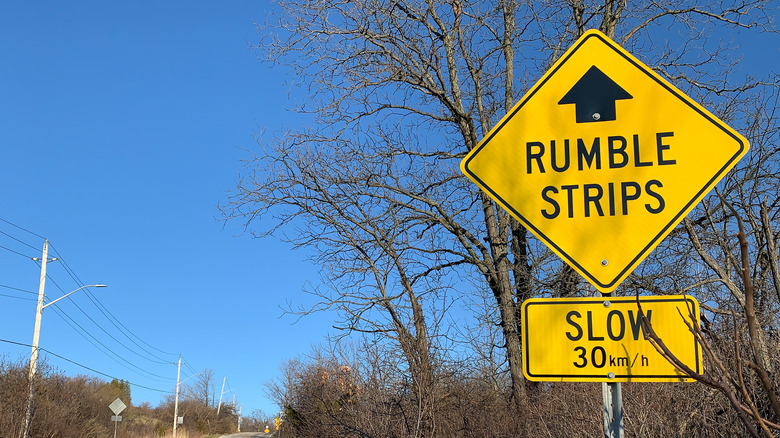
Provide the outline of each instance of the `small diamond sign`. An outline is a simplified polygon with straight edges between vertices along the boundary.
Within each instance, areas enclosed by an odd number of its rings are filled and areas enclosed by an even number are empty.
[[[118,416],[120,413],[126,409],[126,405],[118,398],[112,402],[109,406],[109,407],[114,414]]]

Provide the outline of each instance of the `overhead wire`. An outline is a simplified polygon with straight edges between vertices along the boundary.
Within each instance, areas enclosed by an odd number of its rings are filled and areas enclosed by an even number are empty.
[[[93,295],[88,289],[86,293],[92,303],[111,323],[115,328],[132,342],[139,348],[151,356],[154,357],[163,363],[171,363],[171,361],[161,358],[137,343],[136,339],[142,343],[158,352],[172,356],[176,356],[175,353],[166,352],[155,347],[146,342],[123,324],[119,320],[116,316],[107,309],[98,298]],[[54,246],[50,244],[50,246],[67,272],[74,281],[81,286],[85,285],[70,267]]]
[[[3,218],[0,218],[0,222],[1,221],[21,230],[27,232],[27,233],[42,239],[45,239],[45,237],[39,234],[33,232],[13,223]]]
[[[204,374],[203,372],[199,372],[193,368],[187,360],[182,356],[182,363],[186,369],[185,368],[184,374],[184,378],[179,381],[183,381],[182,382],[188,379]],[[187,374],[187,371],[189,371],[189,374]]]
[[[30,291],[10,286],[0,284],[0,287],[13,290],[16,291],[28,293],[34,295],[38,293]],[[0,296],[18,299],[23,300],[36,301],[36,298],[28,297],[23,297],[12,295],[4,294],[0,294]]]
[[[92,335],[65,312],[55,307],[55,313],[85,338],[89,342],[105,355],[127,369],[135,372],[139,372],[147,374],[147,378],[151,378],[160,382],[172,380],[172,378],[159,375],[148,371],[140,367],[125,359]],[[127,367],[125,364],[129,365],[137,371]],[[86,336],[87,336],[93,340],[88,339]],[[95,345],[95,343],[99,344],[100,346]]]
[[[173,363],[172,361],[161,358],[136,342],[136,340],[148,347],[160,353],[175,356],[176,354],[163,351],[153,346],[145,341],[129,329],[104,306],[90,291],[87,295],[93,303],[110,322],[134,344],[139,348],[151,356],[156,358],[165,363]]]
[[[16,238],[9,234],[2,231],[0,231],[0,234],[4,235],[19,243],[20,243],[36,251],[40,250],[36,247],[21,240]]]
[[[18,243],[38,252],[38,248],[4,231],[0,230],[0,235],[4,236]],[[34,257],[3,245],[0,245],[0,249],[4,250],[27,259],[33,259]],[[34,294],[38,293],[11,286],[0,284],[0,287],[16,291]],[[0,296],[17,299],[27,300],[30,298],[21,297],[14,295],[0,294]],[[16,225],[5,219],[0,218],[1,221],[30,233],[30,231]]]
[[[173,362],[159,357],[141,346],[131,337],[126,333],[130,333],[137,339],[142,340],[114,317],[90,291],[86,289],[86,294],[90,300],[114,327],[140,349],[150,356],[146,356],[122,342],[110,333],[100,324],[96,321],[74,300],[70,300],[73,305],[99,329],[118,344],[142,359],[155,363],[162,364],[170,364]],[[99,341],[80,325],[71,319],[71,321],[90,337],[106,349],[112,354],[134,367],[148,374],[158,377],[168,379],[150,372],[128,361],[109,348],[103,343]],[[50,242],[50,247],[57,256],[58,260],[75,283],[83,286],[84,284],[70,267],[62,256]],[[50,276],[46,275],[50,280],[61,292],[65,293],[64,289]],[[118,322],[124,329],[124,330],[117,325]],[[75,325],[71,325],[75,330]],[[93,346],[97,346],[93,342]]]
[[[5,297],[21,300],[30,301],[36,301],[36,299],[34,298],[21,297],[12,295],[4,294],[0,294],[0,296]]]
[[[162,390],[142,385],[128,381],[124,379],[120,379],[86,366],[45,349],[41,348],[41,350],[47,352],[47,353],[81,367],[110,378],[118,380],[122,380],[133,386],[162,393],[169,394],[174,392],[167,390]]]
[[[65,312],[54,306],[55,311],[59,317],[74,329],[77,333],[105,355],[127,369],[134,372],[139,372],[147,377],[160,382],[169,381],[173,379],[149,371],[126,359],[95,337],[90,331],[86,329]],[[69,299],[72,304],[90,321],[104,333],[118,344],[142,358],[156,363],[169,364],[170,362],[155,361],[145,357],[134,350],[128,347],[109,333],[82,308],[73,300]],[[47,277],[52,284],[64,294],[64,290],[51,276],[47,275]]]
[[[85,311],[79,305],[76,301],[68,297],[69,301],[88,319],[106,335],[113,340],[118,344],[139,357],[154,363],[163,364],[169,364],[169,361],[158,360],[154,360],[144,356],[129,347],[120,341],[110,333],[107,331]],[[52,279],[47,275],[51,282],[61,291],[65,293],[63,289]]]
[[[184,391],[190,391],[190,394],[197,388],[199,383],[201,384],[205,381],[196,382],[192,382],[184,383],[188,380],[197,376],[204,375],[206,370],[203,372],[197,372],[182,355],[182,364],[185,368],[182,372],[181,378],[179,380],[180,385],[183,385],[184,388],[189,388]]]
[[[0,287],[9,289],[17,291],[35,295],[38,293],[36,292],[35,292],[23,289],[5,285],[0,284]]]
[[[109,356],[106,352],[110,353],[122,362],[117,361],[121,366],[123,361],[124,362],[137,370],[150,376],[153,376],[164,380],[162,381],[171,380],[169,378],[150,372],[127,360],[117,353],[112,349],[99,340],[91,333],[78,323],[68,314],[55,306],[53,307],[58,315],[84,338],[97,348],[100,349],[95,343],[99,344],[103,349],[103,353],[116,361],[113,357]],[[91,321],[96,325],[100,327],[95,321],[74,302],[75,306]],[[51,281],[59,290],[64,292],[60,286],[54,281],[50,279]],[[107,334],[116,341],[116,339],[101,328],[102,331]]]
[[[116,380],[120,380],[125,382],[132,386],[162,393],[169,394],[173,393],[172,391],[162,390],[134,383],[125,379],[118,378],[75,361],[53,352],[45,348],[39,347],[38,350],[43,351],[53,356],[103,376]],[[0,342],[26,347],[32,348],[32,345],[8,340],[4,339],[0,339]]]
[[[198,373],[189,363],[188,361],[185,361],[183,362],[186,368],[188,368],[193,375],[197,375]],[[184,359],[183,357],[182,359]]]
[[[102,303],[90,290],[86,289],[85,294],[102,315],[125,337],[138,349],[131,348],[112,335],[74,300],[68,299],[93,324],[115,342],[144,360],[159,364],[176,364],[171,360],[167,360],[150,351],[149,348],[165,355],[175,356],[177,354],[164,351],[157,348],[145,341],[125,325],[112,313]],[[168,382],[176,380],[172,377],[166,377],[149,371],[124,358],[107,345],[101,341],[64,311],[52,305],[56,314],[78,334],[103,354],[126,369],[150,379],[161,382]],[[50,242],[49,247],[72,280],[80,287],[85,285]],[[19,244],[37,251],[38,248],[0,229],[0,235],[5,236]],[[13,223],[1,217],[0,221],[41,239],[45,237]],[[104,376],[113,377],[82,364],[50,352],[49,353],[64,360]],[[36,258],[11,248],[0,246],[1,249],[26,258],[36,260]],[[1,285],[0,286],[9,289],[34,295],[38,293],[10,286]],[[47,279],[65,295],[64,289],[48,274]],[[137,384],[132,384],[138,387],[171,394],[171,391],[163,391]],[[33,300],[35,298],[29,298],[0,294],[11,298]],[[138,343],[146,345],[148,349]],[[39,265],[40,259],[35,263]],[[40,350],[48,351],[40,347]]]
[[[3,249],[12,253],[22,256],[26,258],[33,258],[27,255],[11,249],[7,247],[3,246],[0,246],[0,249]]]

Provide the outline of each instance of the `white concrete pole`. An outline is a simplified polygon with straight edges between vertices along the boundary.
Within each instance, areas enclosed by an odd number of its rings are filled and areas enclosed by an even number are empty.
[[[34,392],[34,378],[36,373],[37,367],[39,337],[44,297],[44,293],[46,274],[46,266],[48,259],[48,239],[44,241],[41,263],[41,270],[35,322],[31,356],[28,374],[29,388],[23,433],[22,438],[28,438],[31,421]]]
[[[173,438],[176,438],[177,431],[178,417],[178,404],[180,379],[181,359],[181,355],[179,355],[178,365],[177,370],[177,379],[175,393],[175,405],[174,409],[173,430]]]
[[[219,415],[220,411],[222,398],[224,393],[224,388],[226,380],[226,376],[224,376],[221,390],[220,395],[219,404],[218,402],[217,416]]]

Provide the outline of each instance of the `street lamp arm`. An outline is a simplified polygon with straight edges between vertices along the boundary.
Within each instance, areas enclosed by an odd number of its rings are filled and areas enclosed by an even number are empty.
[[[180,386],[183,383],[190,379],[204,374],[205,373],[198,373],[193,375],[192,375],[184,379],[179,381]]]
[[[91,285],[86,285],[78,288],[42,306],[41,305],[41,310],[61,300],[82,289],[90,287],[107,287],[107,285],[103,284],[95,284]]]

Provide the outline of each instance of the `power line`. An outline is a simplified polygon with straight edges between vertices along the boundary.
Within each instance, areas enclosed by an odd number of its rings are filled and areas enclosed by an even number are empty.
[[[162,390],[138,384],[119,378],[113,376],[82,364],[46,349],[39,347],[40,350],[58,358],[100,375],[116,380],[120,380],[136,387],[158,392],[168,394],[174,393],[171,391]],[[8,340],[4,339],[0,339],[0,342],[26,347],[32,348],[32,345]]]
[[[193,376],[198,374],[196,370],[192,368],[188,362],[186,361],[182,363],[193,373]]]
[[[33,298],[21,297],[5,294],[0,294],[0,296],[5,297],[17,299],[22,300],[31,301],[35,301],[37,300]]]
[[[162,363],[172,363],[172,360],[167,360],[154,353],[148,349],[154,350],[160,353],[172,356],[176,356],[176,354],[167,352],[156,348],[142,339],[125,325],[102,304],[99,299],[88,290],[85,290],[86,294],[93,304],[120,333],[136,346],[139,350],[134,350],[121,342],[103,329],[103,327],[92,319],[81,307],[74,303],[97,327],[122,346],[140,357],[151,362]],[[57,256],[60,263],[65,269],[68,274],[78,286],[83,286],[84,284],[78,277],[73,270],[50,242],[49,246]],[[43,236],[11,222],[6,219],[0,218],[1,221],[27,233],[40,238],[45,239]],[[28,247],[37,251],[38,248],[23,241],[1,230],[0,234],[4,235]],[[15,250],[1,245],[0,248],[29,259],[34,258]],[[53,283],[54,281],[51,277],[47,276]],[[64,292],[62,288],[58,286],[59,289]],[[146,355],[138,352],[143,351]]]
[[[82,336],[94,346],[121,365],[127,367],[116,359],[107,354],[107,352],[112,354],[117,358],[141,372],[146,374],[164,380],[157,380],[159,381],[172,380],[172,379],[152,373],[142,368],[123,358],[92,335],[66,313],[55,307],[55,312],[73,328],[75,329],[74,325],[80,329]],[[85,334],[91,338],[98,344],[104,348],[102,350],[82,334]],[[67,317],[67,320],[63,319]]]
[[[163,351],[154,347],[142,339],[128,328],[101,303],[99,299],[92,294],[88,289],[86,292],[90,300],[115,328],[132,342],[139,348],[151,356],[162,362],[159,363],[172,363],[162,358],[161,358],[140,345],[132,338],[134,338],[152,349],[164,354],[172,356],[176,356],[176,354]],[[84,284],[61,256],[54,246],[50,244],[51,248],[57,256],[62,265],[73,280],[78,284],[83,286]]]
[[[45,237],[33,232],[28,230],[9,221],[5,219],[1,218],[0,217],[0,221],[4,222],[12,226],[28,233],[39,238],[44,239],[45,239]]]
[[[149,376],[153,376],[159,379],[154,380],[162,381],[171,380],[171,378],[164,377],[146,370],[131,362],[121,356],[99,340],[69,315],[55,306],[54,309],[58,316],[62,319],[86,340],[103,353],[114,361],[128,369],[122,362]],[[106,333],[104,329],[80,308],[76,303],[71,300],[82,313],[86,315],[89,320],[99,328]],[[52,279],[47,276],[51,281],[60,291],[64,293],[63,289]],[[115,358],[109,355],[110,352]],[[101,345],[102,350],[97,344]],[[117,340],[109,335],[112,339]],[[127,347],[120,343],[121,346]],[[117,360],[118,358],[121,362]]]
[[[150,348],[160,353],[172,356],[176,356],[178,354],[164,351],[153,346],[145,341],[128,328],[115,316],[90,292],[88,292],[88,296],[93,299],[93,303],[116,328],[121,332],[132,342],[137,346],[150,355],[167,363],[174,363],[174,362],[163,359],[147,350],[136,342],[133,338],[137,339],[140,342]]]
[[[35,295],[38,293],[36,292],[9,286],[0,284],[0,287],[9,289],[13,290],[27,293]]]
[[[4,246],[0,246],[0,249],[3,249],[12,253],[22,256],[26,258],[32,258],[30,256],[19,252],[11,249]]]
[[[69,315],[56,308],[55,309],[59,317],[74,329],[79,335],[90,343],[104,354],[116,362],[129,370],[142,373],[147,376],[155,376],[157,381],[166,381],[171,379],[152,372],[124,358],[103,342],[102,342]],[[93,324],[115,342],[129,351],[143,359],[154,363],[165,364],[173,363],[153,355],[147,351],[151,356],[161,360],[151,359],[126,345],[120,341],[110,333],[81,307],[77,302],[69,298],[72,304]],[[77,284],[81,282],[73,271],[60,256],[58,259],[72,278]],[[52,277],[47,275],[52,284],[64,294],[64,289]],[[94,305],[97,299],[87,290],[88,296],[90,295]],[[119,328],[118,330],[126,336],[128,335]],[[105,312],[101,312],[112,322]],[[55,248],[55,254],[60,255]],[[134,369],[128,368],[126,364]]]
[[[37,251],[39,249],[38,248],[23,241],[14,237],[9,234],[2,231],[0,231],[0,234],[2,234],[10,238],[15,241],[20,243],[32,249]]]
[[[130,382],[124,379],[117,378],[84,365],[54,353],[46,349],[40,348],[42,350],[54,356],[91,371],[110,378],[117,380],[123,380],[129,384],[137,387],[154,391],[167,394],[171,394],[174,392],[167,390],[162,390]]]
[[[86,290],[86,295],[104,317],[125,337],[131,341],[137,348],[132,348],[121,341],[104,328],[104,323],[96,321],[93,317],[80,306],[78,302],[69,298],[71,302],[87,319],[112,340],[127,350],[143,359],[154,363],[165,364],[174,363],[158,356],[142,346],[140,342],[161,353],[174,356],[174,353],[170,353],[157,349],[142,339],[126,326],[103,305],[90,291]],[[53,305],[56,314],[77,333],[99,351],[130,371],[143,373],[144,376],[154,376],[153,380],[164,382],[173,380],[173,379],[156,374],[124,358],[103,342],[93,335],[93,329],[88,330],[65,312]],[[82,287],[85,285],[50,242],[51,248],[68,274],[75,283]],[[0,231],[0,236],[6,236],[10,239],[20,244],[37,251],[38,248],[4,231]],[[0,217],[0,222],[3,222],[34,236],[46,240],[42,236]],[[36,260],[20,251],[0,245],[2,249],[29,259]],[[22,289],[0,285],[5,288],[35,295],[38,293]],[[64,294],[64,290],[51,276],[47,275],[52,284]],[[8,298],[35,300],[31,298],[20,297],[12,295],[0,294]],[[105,374],[75,362],[73,363],[103,375]],[[74,362],[69,359],[61,357],[65,361]]]
[[[23,245],[37,252],[39,248],[24,241],[23,240],[3,231],[0,231],[0,235],[3,235],[22,245]],[[32,232],[9,221],[0,217],[0,221],[1,221],[21,230],[40,238],[44,240],[44,237]],[[0,246],[0,248],[15,254],[22,256],[26,258],[33,258],[28,255],[7,247],[5,246]]]
[[[77,302],[70,297],[68,297],[69,301],[85,316],[99,329],[118,344],[136,355],[144,359],[154,363],[165,364],[169,364],[170,362],[162,360],[153,360],[149,358],[142,355],[136,351],[130,348],[115,337],[107,331],[99,324],[86,312],[79,306]],[[53,284],[64,293],[64,290],[52,279],[50,279]]]

